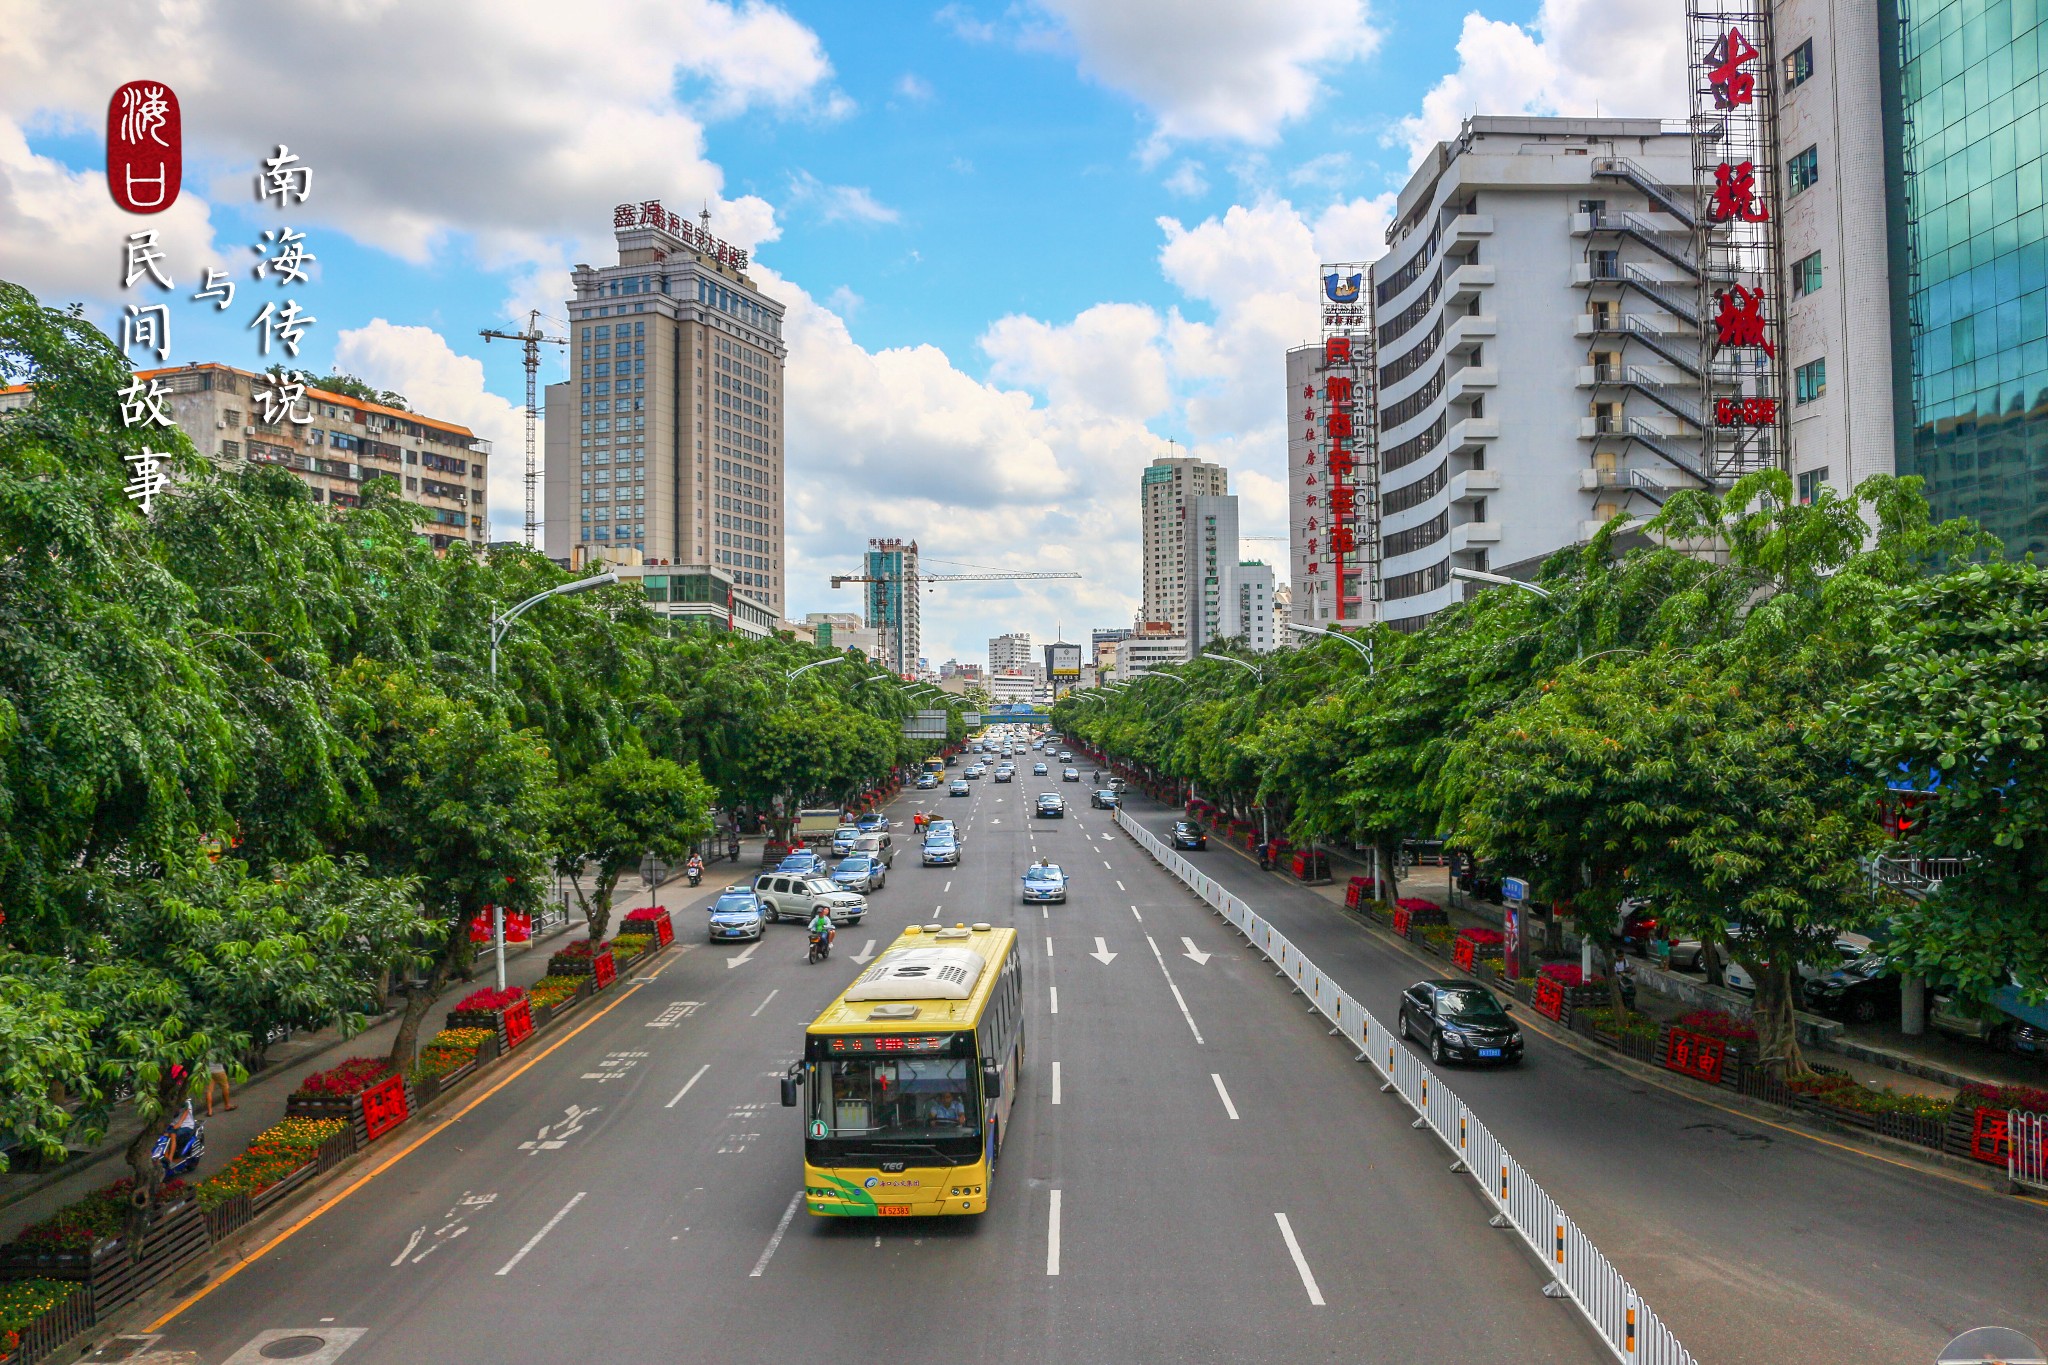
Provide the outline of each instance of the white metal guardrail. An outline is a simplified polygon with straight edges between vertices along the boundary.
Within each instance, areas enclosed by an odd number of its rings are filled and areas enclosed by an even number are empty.
[[[2048,1190],[2048,1116],[2016,1110],[2008,1111],[2008,1177],[2014,1184]]]
[[[1456,1155],[1452,1170],[1471,1175],[1494,1206],[1493,1226],[1514,1229],[1553,1276],[1543,1293],[1568,1299],[1580,1310],[1617,1359],[1630,1365],[1697,1365],[1692,1356],[1611,1263],[1453,1091],[1368,1010],[1325,975],[1276,928],[1120,809],[1115,817],[1124,830],[1159,863],[1189,886],[1249,940],[1332,1025],[1331,1034],[1346,1037],[1387,1081],[1383,1088],[1395,1092],[1418,1114],[1414,1127],[1431,1129]],[[2039,1154],[2042,1133],[2028,1149]],[[2013,1151],[2022,1146],[2015,1126]]]

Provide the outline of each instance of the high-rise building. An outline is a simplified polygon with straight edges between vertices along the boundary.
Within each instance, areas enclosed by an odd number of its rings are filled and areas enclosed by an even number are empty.
[[[857,650],[870,659],[876,659],[880,653],[879,634],[865,625],[863,618],[858,613],[842,612],[828,613],[812,612],[805,617],[805,622],[813,631],[816,643],[823,647],[842,651]]]
[[[1260,561],[1243,561],[1230,567],[1224,578],[1223,591],[1225,605],[1219,637],[1242,640],[1247,648],[1256,653],[1270,652],[1275,646],[1275,627],[1274,576],[1271,567]]]
[[[1234,604],[1230,599],[1228,581],[1239,560],[1238,504],[1235,495],[1195,495],[1183,504],[1184,577],[1188,598],[1184,620],[1191,650],[1199,652],[1215,641],[1233,634]]]
[[[1187,638],[1163,623],[1145,623],[1116,645],[1115,670],[1120,681],[1131,681],[1157,669],[1186,662],[1190,657]]]
[[[1891,213],[1892,355],[1899,473],[1923,475],[1936,517],[1969,516],[2002,540],[2009,554],[2048,554],[2048,218],[2043,209],[2044,143],[2048,141],[2047,23],[2036,4],[1979,4],[1963,0],[1903,0],[1876,7]],[[1828,29],[1816,22],[1815,81]],[[1786,29],[1778,39],[1781,51],[1801,40],[1801,31]],[[1844,84],[1862,79],[1860,61],[1840,74]],[[1821,181],[1842,172],[1816,161]],[[1859,379],[1858,403],[1870,397],[1869,379]]]
[[[1303,623],[1329,623],[1337,610],[1334,563],[1323,552],[1328,518],[1325,503],[1327,474],[1318,445],[1315,408],[1322,385],[1323,346],[1321,342],[1290,348],[1285,355],[1288,424],[1289,532],[1292,605]]]
[[[1795,378],[1786,395],[1791,473],[1802,501],[1824,484],[1846,492],[1870,476],[1896,470],[1892,388],[1891,282],[1887,259],[1884,127],[1880,72],[1892,63],[1881,60],[1879,5],[1837,8],[1824,0],[1779,0],[1773,5],[1772,34],[1781,57],[1775,91],[1778,155],[1783,171],[1774,197],[1785,278],[1779,287],[1784,309],[1782,368]]]
[[[988,666],[991,673],[1006,673],[1030,670],[1034,665],[1032,638],[1028,632],[1011,632],[990,639],[988,643]]]
[[[780,617],[785,603],[783,305],[761,292],[748,272],[747,254],[711,236],[707,211],[701,227],[651,201],[615,209],[616,265],[575,267],[572,280],[569,381],[547,389],[546,545],[552,558],[628,545],[653,560],[717,565]]]
[[[347,507],[358,504],[364,482],[382,475],[397,482],[403,500],[416,506],[416,529],[437,548],[464,543],[480,550],[488,541],[487,472],[490,444],[461,425],[319,388],[308,388],[294,407],[266,409],[257,391],[275,392],[272,377],[219,364],[197,362],[178,367],[138,371],[137,378],[166,394],[168,412],[199,453],[225,465],[267,463],[291,470],[319,504]],[[34,396],[29,386],[0,387],[0,411],[29,406]]]
[[[1704,450],[1700,279],[1693,255],[1694,173],[1691,136],[1649,119],[1470,117],[1455,140],[1440,144],[1401,192],[1385,255],[1370,270],[1378,386],[1380,618],[1400,628],[1415,628],[1460,596],[1450,568],[1524,572],[1561,547],[1583,541],[1617,511],[1650,514],[1675,489],[1713,485]]]
[[[901,676],[916,673],[922,666],[920,629],[917,543],[892,539],[871,539],[865,558],[865,623],[879,635],[880,663]]]
[[[1280,582],[1272,590],[1272,637],[1278,646],[1292,643],[1291,633],[1285,629],[1285,623],[1294,619],[1292,615],[1293,591],[1290,583]]]
[[[1142,620],[1169,623],[1177,634],[1188,630],[1189,596],[1185,510],[1193,497],[1227,495],[1227,472],[1223,467],[1191,457],[1158,457],[1144,470],[1140,487],[1143,537]]]

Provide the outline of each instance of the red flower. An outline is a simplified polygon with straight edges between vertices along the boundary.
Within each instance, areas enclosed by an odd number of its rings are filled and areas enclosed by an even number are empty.
[[[298,1094],[342,1097],[354,1097],[394,1073],[386,1058],[355,1057],[346,1060],[332,1068],[310,1075],[304,1079],[298,1089]]]
[[[492,1012],[503,1010],[524,997],[525,991],[517,986],[501,991],[489,988],[479,989],[462,998],[454,1007],[456,1011],[463,1012],[471,1011]]]
[[[1758,1038],[1758,1033],[1752,1024],[1719,1010],[1701,1009],[1687,1014],[1679,1020],[1679,1026],[1689,1031],[1733,1042],[1752,1042]]]

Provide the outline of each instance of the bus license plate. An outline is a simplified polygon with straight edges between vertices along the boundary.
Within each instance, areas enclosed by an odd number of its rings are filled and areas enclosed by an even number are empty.
[[[1496,1058],[1502,1056],[1502,1050],[1498,1048],[1483,1048],[1479,1050],[1479,1055],[1483,1058]]]
[[[882,1216],[908,1216],[912,1210],[909,1205],[879,1205],[878,1214]]]

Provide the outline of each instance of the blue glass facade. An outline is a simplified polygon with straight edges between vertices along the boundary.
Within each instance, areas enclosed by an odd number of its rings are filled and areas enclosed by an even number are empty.
[[[1900,67],[1887,103],[1892,147],[1903,181],[1905,225],[1893,234],[1895,305],[1904,315],[1895,331],[1910,340],[1910,364],[1899,366],[1900,472],[1923,476],[1937,516],[1967,515],[2001,538],[2010,552],[2048,555],[2048,222],[2044,222],[2044,92],[2048,92],[2048,0],[1898,0]]]

